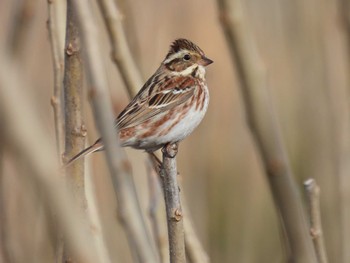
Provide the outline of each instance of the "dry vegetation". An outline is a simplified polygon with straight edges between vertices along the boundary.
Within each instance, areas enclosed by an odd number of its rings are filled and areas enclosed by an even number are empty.
[[[177,160],[183,199],[185,238],[188,262],[207,262],[207,254],[195,253],[204,247],[212,262],[265,263],[282,262],[325,262],[350,263],[350,107],[349,98],[350,77],[349,51],[350,36],[347,0],[245,1],[184,1],[115,1],[119,7],[107,5],[113,1],[91,1],[92,18],[80,27],[82,38],[79,44],[84,55],[80,58],[85,70],[82,97],[82,120],[77,116],[80,129],[73,134],[80,138],[87,133],[86,141],[92,143],[100,134],[115,141],[105,122],[112,117],[109,106],[117,115],[141,83],[154,72],[166,53],[170,42],[179,37],[185,37],[197,43],[214,62],[206,71],[211,95],[209,111],[200,127],[180,145]],[[57,121],[65,114],[58,109],[66,104],[54,104],[63,97],[66,14],[66,1],[2,0],[0,4],[0,171],[0,262],[60,262],[61,255],[83,262],[144,262],[169,261],[165,210],[161,185],[150,167],[148,156],[140,151],[126,149],[126,153],[110,145],[106,152],[118,157],[117,163],[100,152],[86,158],[84,182],[62,174],[56,152],[62,154],[67,144],[62,140],[69,135]],[[311,221],[313,237],[318,238],[319,215],[322,219],[324,242],[316,239],[314,244],[325,244],[326,250],[315,254],[307,227]],[[304,192],[303,181],[314,177],[320,189],[320,203]],[[316,216],[316,228],[307,211],[309,207]],[[100,56],[96,57],[93,44],[99,47]],[[106,118],[96,118],[107,108]],[[76,204],[83,191],[87,197]],[[77,189],[67,188],[65,182],[75,185]],[[96,28],[92,35],[88,31],[92,24]],[[108,20],[116,27],[108,26]],[[317,261],[315,255],[324,258]]]

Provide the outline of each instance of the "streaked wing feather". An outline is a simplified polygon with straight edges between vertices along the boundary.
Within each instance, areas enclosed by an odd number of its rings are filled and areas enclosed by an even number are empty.
[[[119,129],[130,127],[138,125],[163,112],[171,109],[183,103],[189,99],[193,94],[196,87],[196,83],[195,79],[186,77],[186,78],[179,76],[164,82],[164,84],[158,87],[157,91],[155,91],[153,96],[136,96],[142,99],[134,99],[118,117],[116,121],[116,124]],[[146,93],[146,90],[142,91]]]

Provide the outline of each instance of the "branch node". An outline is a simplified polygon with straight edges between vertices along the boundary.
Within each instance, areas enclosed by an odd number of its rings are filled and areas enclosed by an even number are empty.
[[[310,234],[313,239],[316,239],[321,237],[322,235],[322,231],[319,229],[315,228],[311,227],[313,228],[310,228]]]
[[[84,137],[88,136],[87,135],[87,129],[85,125],[86,124],[82,124],[80,128],[81,130],[81,135]]]
[[[75,135],[81,137],[86,137],[87,133],[87,130],[85,125],[83,124],[79,127],[75,127],[71,132],[72,135]]]
[[[64,152],[63,154],[62,152],[61,157],[62,164],[66,164],[69,160],[70,159]]]
[[[79,48],[78,39],[76,39],[71,42],[69,42],[66,48],[66,53],[68,56],[72,56],[73,55],[79,51]]]
[[[170,143],[166,145],[162,148],[163,155],[164,154],[166,157],[171,158],[175,158],[177,154],[178,150],[178,144],[176,143]]]
[[[173,214],[172,219],[173,219],[178,222],[178,221],[182,220],[183,216],[183,215],[182,211],[178,208],[176,208],[173,210]]]
[[[329,262],[328,261],[324,241],[323,236],[321,219],[320,204],[320,188],[314,179],[310,178],[304,182],[304,186],[306,191],[307,199],[309,207],[310,225],[309,232],[314,244],[314,246],[318,260],[318,262],[323,263]]]
[[[55,107],[56,106],[59,104],[59,99],[55,96],[53,95],[50,100],[50,102],[51,106]]]

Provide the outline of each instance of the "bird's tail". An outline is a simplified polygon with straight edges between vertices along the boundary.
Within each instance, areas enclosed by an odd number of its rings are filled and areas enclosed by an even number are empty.
[[[103,145],[101,139],[98,139],[95,143],[88,147],[83,150],[70,159],[65,165],[65,167],[69,166],[70,165],[77,160],[83,157],[97,151],[103,150]]]

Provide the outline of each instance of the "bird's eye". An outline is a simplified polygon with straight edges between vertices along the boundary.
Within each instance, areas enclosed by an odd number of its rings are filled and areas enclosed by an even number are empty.
[[[187,61],[191,59],[191,56],[189,54],[185,54],[183,58],[183,59]]]

